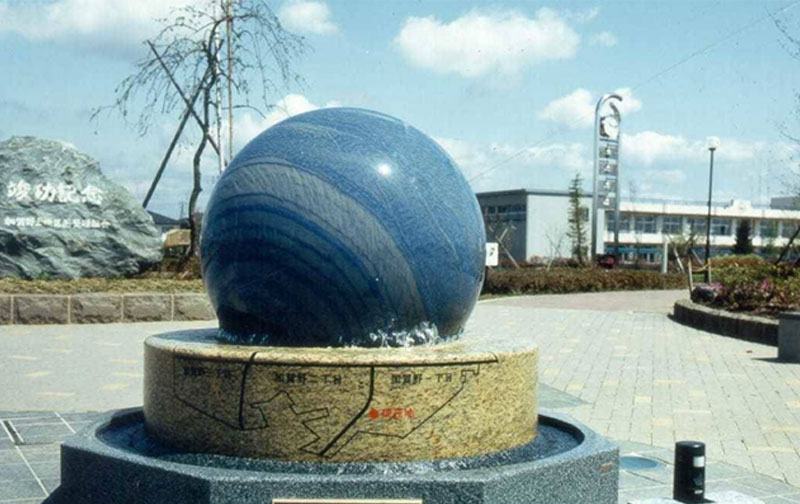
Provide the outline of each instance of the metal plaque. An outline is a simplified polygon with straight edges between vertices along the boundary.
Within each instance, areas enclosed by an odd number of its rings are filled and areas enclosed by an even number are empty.
[[[486,242],[486,255],[485,266],[498,266],[499,262],[499,244],[496,242]]]
[[[611,209],[615,208],[616,203],[616,199],[614,195],[609,195],[599,200],[599,206],[604,209]]]
[[[272,500],[272,504],[423,504],[422,499],[339,499],[335,498],[331,499],[327,498],[277,498]]]
[[[598,162],[599,168],[599,173],[602,175],[609,175],[616,176],[617,172],[617,164],[616,160],[607,160],[603,159]]]

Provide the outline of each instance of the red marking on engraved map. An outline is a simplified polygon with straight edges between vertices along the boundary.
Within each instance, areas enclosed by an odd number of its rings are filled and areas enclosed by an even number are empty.
[[[371,408],[368,415],[371,420],[376,420],[381,419],[386,420],[415,419],[415,413],[414,408],[390,407],[392,408],[380,408],[382,409]]]

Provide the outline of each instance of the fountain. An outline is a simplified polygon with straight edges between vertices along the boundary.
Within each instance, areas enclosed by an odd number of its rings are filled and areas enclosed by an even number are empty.
[[[508,503],[616,503],[618,468],[616,447],[587,428],[560,414],[537,411],[537,348],[502,334],[476,333],[466,324],[483,284],[485,238],[482,218],[475,196],[451,158],[430,138],[397,119],[371,111],[343,108],[318,110],[287,119],[262,133],[238,154],[214,188],[205,216],[201,249],[204,280],[221,328],[173,332],[150,337],[145,344],[144,407],[116,412],[62,444],[62,483],[50,503],[345,503],[383,504]]]

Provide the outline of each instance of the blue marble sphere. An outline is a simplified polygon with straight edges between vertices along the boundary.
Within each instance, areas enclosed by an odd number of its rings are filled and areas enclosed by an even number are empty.
[[[238,154],[215,185],[204,219],[201,246],[202,274],[225,337],[231,342],[286,346],[406,346],[458,336],[475,304],[483,282],[485,247],[484,225],[477,200],[455,163],[434,140],[398,119],[368,110],[331,107],[294,116],[264,131]]]

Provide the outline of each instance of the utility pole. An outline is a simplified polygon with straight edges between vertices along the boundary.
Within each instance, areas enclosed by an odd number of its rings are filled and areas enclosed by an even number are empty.
[[[222,140],[222,117],[221,113],[222,101],[222,83],[217,81],[215,88],[215,111],[216,133],[216,139],[219,146],[218,155],[218,171],[221,174],[225,167],[225,153],[224,144]],[[221,74],[221,58],[219,54],[219,49],[222,43],[222,39],[218,32],[219,31],[215,31],[214,44],[217,46],[215,52],[214,72],[218,75]],[[223,5],[220,12],[226,16],[227,10]],[[215,4],[214,9],[214,16],[217,17],[217,7]]]
[[[228,161],[230,162],[233,158],[233,70],[234,72],[233,63],[232,36],[233,36],[233,0],[226,0],[226,10],[227,62],[227,89],[228,111]]]

